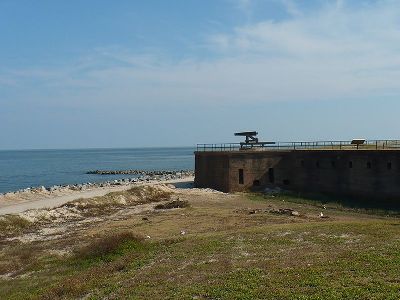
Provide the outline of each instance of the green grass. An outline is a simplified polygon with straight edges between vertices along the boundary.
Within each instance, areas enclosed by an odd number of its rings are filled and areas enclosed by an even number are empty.
[[[301,193],[287,192],[283,192],[275,195],[267,195],[260,193],[249,193],[247,196],[250,200],[259,202],[274,201],[274,202],[283,201],[291,203],[304,204],[320,208],[324,206],[336,210],[349,211],[374,215],[381,215],[395,217],[400,217],[400,203],[382,202],[372,202],[366,199],[362,199],[333,196],[329,196],[322,194],[312,194],[302,195]]]
[[[28,271],[33,272],[29,275],[0,281],[0,299],[211,299],[400,299],[400,220],[392,217],[374,216],[350,208],[340,203],[332,204],[327,210],[333,217],[327,220],[321,220],[316,217],[311,220],[270,214],[254,215],[235,213],[236,205],[243,203],[243,207],[293,207],[305,214],[315,214],[324,202],[286,195],[280,195],[274,198],[251,194],[234,204],[228,199],[219,204],[213,200],[201,207],[192,201],[190,209],[157,212],[149,217],[151,222],[140,223],[141,227],[132,226],[130,231],[119,229],[114,224],[106,234],[88,237],[84,235],[80,237],[86,243],[76,246],[72,256],[66,257],[57,257],[42,252],[26,261]],[[182,217],[189,234],[172,238],[166,235],[158,238],[144,239],[133,232],[145,232],[148,228],[164,229],[179,222],[178,217]],[[18,256],[18,247],[26,247],[17,243],[4,259]],[[226,226],[219,221],[229,219],[238,226]],[[199,230],[206,225],[216,230]],[[214,219],[206,218],[210,212]]]
[[[170,241],[146,242],[133,239],[121,239],[115,247],[105,249],[101,245],[99,251],[94,250],[87,255],[80,254],[69,259],[49,261],[47,266],[33,278],[16,280],[22,289],[16,289],[4,284],[0,285],[0,294],[9,299],[69,299],[87,296],[91,299],[110,298],[153,299],[234,299],[398,299],[400,291],[400,254],[399,225],[385,222],[359,223],[346,223],[302,224],[288,224],[240,230],[233,234],[219,233]],[[52,275],[51,285],[42,278],[47,278]]]

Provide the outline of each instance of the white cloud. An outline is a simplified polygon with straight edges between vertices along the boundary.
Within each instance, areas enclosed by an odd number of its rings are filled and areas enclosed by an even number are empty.
[[[247,15],[249,15],[251,13],[253,2],[253,0],[234,0],[234,2],[237,8],[243,12]]]
[[[280,0],[281,2],[285,7],[288,14],[294,16],[301,16],[302,14],[302,13],[297,6],[297,4],[292,0]]]
[[[271,101],[324,100],[375,97],[400,96],[400,18],[398,14],[400,3],[393,1],[382,1],[352,9],[338,1],[308,13],[300,12],[293,6],[292,18],[276,21],[268,20],[236,28],[230,33],[221,33],[211,36],[208,41],[208,48],[219,54],[213,59],[201,60],[196,58],[179,62],[172,62],[156,55],[134,55],[130,51],[117,48],[97,49],[91,57],[81,60],[75,64],[56,70],[35,71],[25,70],[20,74],[12,73],[12,81],[31,76],[42,82],[50,88],[59,87],[67,87],[63,92],[67,93],[71,87],[86,88],[75,101],[100,102],[127,103],[173,101],[253,103]],[[293,2],[283,1],[288,5]]]

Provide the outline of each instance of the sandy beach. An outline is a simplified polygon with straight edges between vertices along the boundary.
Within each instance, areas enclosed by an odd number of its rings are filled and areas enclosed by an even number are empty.
[[[161,183],[168,184],[172,184],[189,185],[193,183],[194,177],[190,176],[182,178],[166,180],[153,180],[146,182],[131,183],[124,185],[119,185],[102,187],[98,185],[84,190],[63,189],[52,192],[46,191],[34,191],[10,193],[0,196],[0,215],[15,214],[23,212],[27,210],[35,209],[54,208],[74,200],[79,199],[90,198],[99,196],[103,196],[111,192],[123,191],[131,188],[135,186],[148,185],[153,185]]]

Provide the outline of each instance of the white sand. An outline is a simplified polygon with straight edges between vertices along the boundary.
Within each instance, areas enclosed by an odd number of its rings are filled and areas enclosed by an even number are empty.
[[[192,177],[188,177],[184,178],[164,181],[152,181],[145,183],[137,183],[121,186],[100,187],[96,187],[89,190],[81,191],[69,191],[68,193],[60,195],[42,194],[33,193],[29,195],[24,194],[19,197],[18,194],[0,201],[0,215],[21,213],[27,210],[33,209],[52,208],[57,207],[65,203],[81,198],[90,198],[98,196],[103,196],[111,192],[118,191],[123,191],[135,186],[145,185],[149,184],[149,185],[161,183],[167,184],[184,183],[190,184],[195,179]]]

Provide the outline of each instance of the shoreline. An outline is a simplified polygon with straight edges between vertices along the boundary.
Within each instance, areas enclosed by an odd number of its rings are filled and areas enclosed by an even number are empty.
[[[135,186],[150,184],[165,184],[182,183],[186,182],[189,184],[193,183],[194,177],[194,172],[176,172],[175,174],[147,176],[142,176],[135,178],[131,178],[119,179],[97,183],[85,183],[72,185],[45,187],[29,188],[3,194],[0,194],[0,215],[19,213],[30,209],[53,208],[68,202],[81,198],[89,198],[98,196],[102,196],[114,191],[120,191],[128,189]]]
[[[95,171],[89,171],[85,174],[95,174],[100,176],[103,175],[138,175],[140,176],[129,178],[120,178],[112,180],[101,181],[97,182],[86,182],[67,184],[57,184],[49,186],[33,186],[4,192],[0,192],[0,202],[2,197],[6,197],[22,193],[51,192],[60,191],[67,189],[74,190],[84,190],[91,187],[103,187],[115,185],[122,185],[131,183],[151,181],[152,180],[167,180],[177,178],[184,176],[194,176],[194,170],[166,171],[168,170],[156,171],[128,170],[127,173],[121,173],[125,171],[105,171],[109,174],[97,173],[92,172],[105,172],[97,170]],[[137,173],[128,173],[134,171]]]

